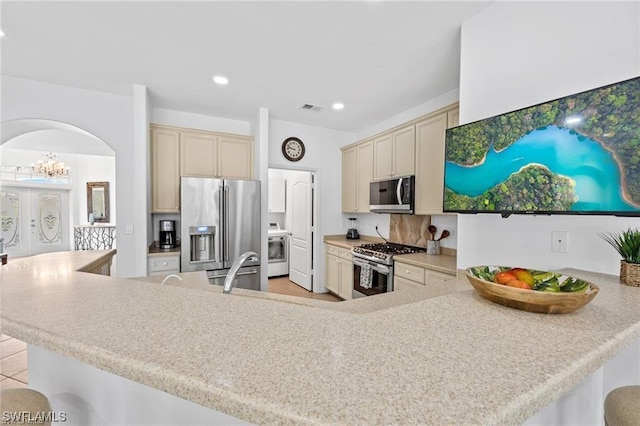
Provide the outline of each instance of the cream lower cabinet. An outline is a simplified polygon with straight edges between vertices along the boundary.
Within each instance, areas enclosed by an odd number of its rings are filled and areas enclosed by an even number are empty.
[[[353,282],[353,270],[352,255],[350,250],[327,244],[326,243],[325,274],[325,288],[343,299],[347,300],[352,298]]]
[[[413,124],[382,135],[374,139],[374,159],[373,180],[382,180],[411,175],[415,174],[415,128]]]
[[[349,213],[369,213],[369,187],[373,177],[373,141],[366,141],[357,145],[347,148],[342,151],[342,212]]]
[[[401,291],[405,288],[410,287],[417,287],[427,285],[430,283],[447,281],[455,278],[455,276],[406,263],[396,260],[394,263],[394,284],[395,290]]]
[[[415,214],[426,215],[443,214],[444,163],[445,159],[445,142],[446,128],[457,126],[458,118],[458,107],[441,112],[423,119],[415,124],[416,138],[415,174],[416,182]]]
[[[148,275],[167,275],[180,272],[180,253],[174,253],[164,256],[148,256]]]

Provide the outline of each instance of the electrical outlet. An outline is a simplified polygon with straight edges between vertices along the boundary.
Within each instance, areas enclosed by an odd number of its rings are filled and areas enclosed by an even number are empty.
[[[555,252],[568,253],[568,231],[552,231],[552,246],[551,250]]]

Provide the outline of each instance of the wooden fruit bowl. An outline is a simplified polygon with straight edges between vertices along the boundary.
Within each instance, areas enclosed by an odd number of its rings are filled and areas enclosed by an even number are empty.
[[[597,294],[600,288],[589,282],[586,291],[578,293],[570,292],[549,292],[516,288],[488,281],[477,276],[475,272],[478,268],[487,268],[482,266],[465,269],[465,273],[472,286],[485,298],[493,302],[509,307],[531,312],[559,314],[573,312],[588,304]],[[508,267],[488,266],[490,270],[500,271],[509,269]],[[572,277],[556,274],[560,280]]]

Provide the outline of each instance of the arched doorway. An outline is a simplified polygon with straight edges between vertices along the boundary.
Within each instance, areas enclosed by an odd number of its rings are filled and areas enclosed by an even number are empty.
[[[104,142],[87,131],[69,124],[51,120],[33,119],[22,119],[3,122],[0,152],[1,181],[0,198],[1,214],[0,233],[5,239],[5,251],[15,257],[50,251],[74,250],[73,228],[88,223],[87,200],[87,182],[108,182],[111,189],[107,201],[110,207],[109,225],[115,225],[115,152]],[[70,168],[68,179],[34,174],[32,165],[49,153],[53,153]]]

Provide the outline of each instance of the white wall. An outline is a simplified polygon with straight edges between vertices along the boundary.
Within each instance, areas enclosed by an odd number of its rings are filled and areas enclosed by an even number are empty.
[[[318,219],[316,233],[319,237],[314,248],[315,253],[319,254],[324,253],[322,242],[322,236],[329,234],[342,234],[341,193],[341,152],[339,148],[355,141],[355,137],[353,133],[273,119],[269,123],[269,167],[312,171],[316,171],[316,191],[318,191],[318,199],[322,202],[318,206]],[[281,150],[282,143],[287,137],[297,137],[302,140],[305,145],[305,155],[303,159],[295,163],[287,161],[283,156]],[[315,269],[317,280],[322,285],[313,291],[323,292],[324,255],[320,255]]]
[[[94,135],[103,141],[115,151],[116,159],[116,204],[118,221],[117,226],[118,254],[118,276],[136,276],[136,265],[146,265],[146,253],[135,249],[146,243],[146,230],[137,231],[130,235],[125,233],[126,226],[134,224],[134,218],[139,215],[147,215],[144,203],[136,203],[134,199],[134,189],[140,185],[146,188],[146,182],[141,182],[134,179],[134,168],[142,166],[134,162],[133,116],[132,97],[39,82],[6,76],[1,76],[2,89],[1,100],[2,104],[1,121],[29,118],[38,118],[58,121],[76,126]]]
[[[460,112],[461,124],[640,75],[640,4],[636,2],[497,2],[462,25],[462,39],[460,91]],[[462,268],[477,264],[495,264],[520,265],[543,269],[570,267],[613,274],[619,274],[619,255],[598,236],[599,232],[613,232],[640,225],[640,219],[634,218],[559,216],[512,216],[504,220],[498,215],[459,215],[458,220],[458,267]],[[551,231],[569,231],[569,253],[551,253]]]
[[[157,124],[209,131],[246,135],[251,135],[251,123],[246,121],[236,120],[191,113],[160,108],[152,108],[151,122]]]
[[[415,107],[395,115],[366,129],[359,131],[356,135],[356,140],[362,140],[392,128],[403,124],[407,122],[458,102],[459,96],[459,89],[454,89],[436,98],[431,99]]]

